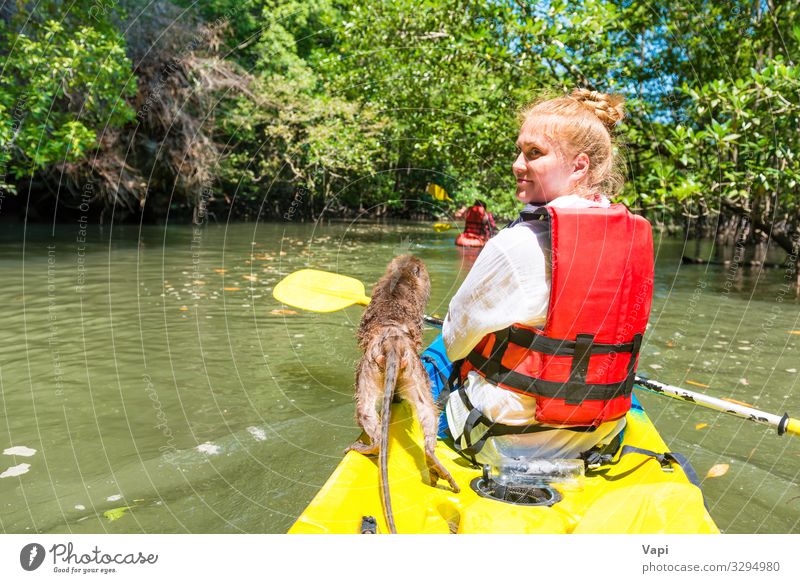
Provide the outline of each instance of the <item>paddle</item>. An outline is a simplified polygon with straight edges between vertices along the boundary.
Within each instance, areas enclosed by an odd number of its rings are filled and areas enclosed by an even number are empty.
[[[365,288],[363,283],[355,278],[325,271],[310,269],[302,269],[287,276],[274,287],[273,292],[275,299],[284,304],[310,311],[325,313],[341,310],[356,304],[367,306],[371,298],[365,294]],[[443,320],[429,316],[424,316],[425,322],[436,327],[442,327]]]
[[[273,292],[275,299],[284,304],[311,311],[325,313],[341,310],[354,304],[369,305],[370,297],[366,296],[364,283],[354,278],[334,273],[311,269],[302,269],[287,276],[274,287]]]
[[[702,406],[713,410],[776,428],[779,435],[786,433],[796,436],[800,435],[800,420],[791,418],[786,413],[782,416],[761,411],[748,406],[717,398],[679,387],[665,384],[637,375],[635,379],[635,384],[654,393]]]
[[[330,312],[340,310],[355,304],[367,305],[371,299],[365,293],[365,288],[362,282],[354,278],[334,273],[310,269],[304,269],[288,275],[273,288],[273,296],[281,303],[306,310],[318,312]],[[780,416],[764,412],[753,408],[678,387],[665,384],[637,375],[634,380],[636,385],[657,394],[696,404],[713,410],[776,428],[779,435],[786,433],[793,435],[800,435],[800,420],[791,418],[786,414]],[[441,319],[425,315],[424,319],[427,324],[441,328],[443,323]]]

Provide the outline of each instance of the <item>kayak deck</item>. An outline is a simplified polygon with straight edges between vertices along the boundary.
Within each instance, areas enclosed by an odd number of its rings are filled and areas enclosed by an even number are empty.
[[[470,533],[719,533],[718,529],[706,510],[700,489],[691,483],[677,463],[665,469],[655,458],[632,452],[620,458],[618,450],[612,463],[587,473],[580,485],[554,485],[562,499],[551,506],[524,506],[482,497],[469,486],[473,480],[481,476],[481,470],[473,467],[442,441],[437,442],[436,455],[452,474],[461,489],[459,494],[454,494],[443,480],[435,488],[429,485],[422,444],[422,432],[406,402],[394,404],[389,439],[389,477],[395,521],[399,533],[435,534]],[[350,451],[288,532],[359,534],[363,516],[375,517],[379,534],[388,532],[380,502],[377,459]],[[622,443],[659,453],[669,451],[650,420],[634,397],[634,406],[628,414]]]

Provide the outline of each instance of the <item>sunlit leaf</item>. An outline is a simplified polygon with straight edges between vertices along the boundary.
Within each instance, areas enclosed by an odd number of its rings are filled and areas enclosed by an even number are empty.
[[[117,520],[123,517],[127,511],[132,507],[128,506],[123,506],[104,511],[103,515],[108,521],[112,522]]]
[[[729,464],[716,464],[710,468],[706,474],[706,478],[715,478],[723,476],[727,473],[730,467]]]
[[[709,388],[709,385],[689,380],[686,381],[686,385],[687,384],[703,388]]]

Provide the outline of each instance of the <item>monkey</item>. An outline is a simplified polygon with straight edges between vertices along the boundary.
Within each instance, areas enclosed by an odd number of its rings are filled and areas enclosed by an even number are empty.
[[[385,515],[391,534],[396,532],[389,493],[388,474],[388,440],[391,403],[397,390],[398,395],[412,404],[424,433],[424,448],[431,484],[435,486],[439,479],[447,480],[455,493],[461,491],[452,476],[434,454],[438,424],[438,414],[430,388],[430,380],[418,355],[422,338],[424,309],[430,295],[430,279],[424,263],[416,256],[403,255],[393,259],[373,289],[372,298],[361,320],[357,334],[358,344],[363,354],[356,371],[356,419],[370,440],[369,445],[358,439],[344,451],[356,451],[365,455],[379,454],[380,492]],[[382,395],[382,400],[379,417],[378,406]]]

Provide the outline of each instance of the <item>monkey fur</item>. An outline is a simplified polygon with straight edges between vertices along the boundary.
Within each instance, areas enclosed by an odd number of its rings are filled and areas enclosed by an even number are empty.
[[[395,393],[412,404],[424,434],[424,449],[432,486],[440,479],[447,480],[455,493],[461,491],[449,472],[436,457],[434,452],[438,426],[438,414],[430,388],[430,380],[417,354],[421,346],[424,310],[430,294],[430,280],[424,262],[410,254],[393,258],[384,274],[374,287],[371,300],[361,320],[358,332],[358,344],[364,354],[357,367],[356,382],[356,419],[370,440],[369,445],[360,440],[346,448],[366,455],[379,454],[381,497],[390,531],[396,533],[389,494],[388,475],[388,438],[391,402]]]

